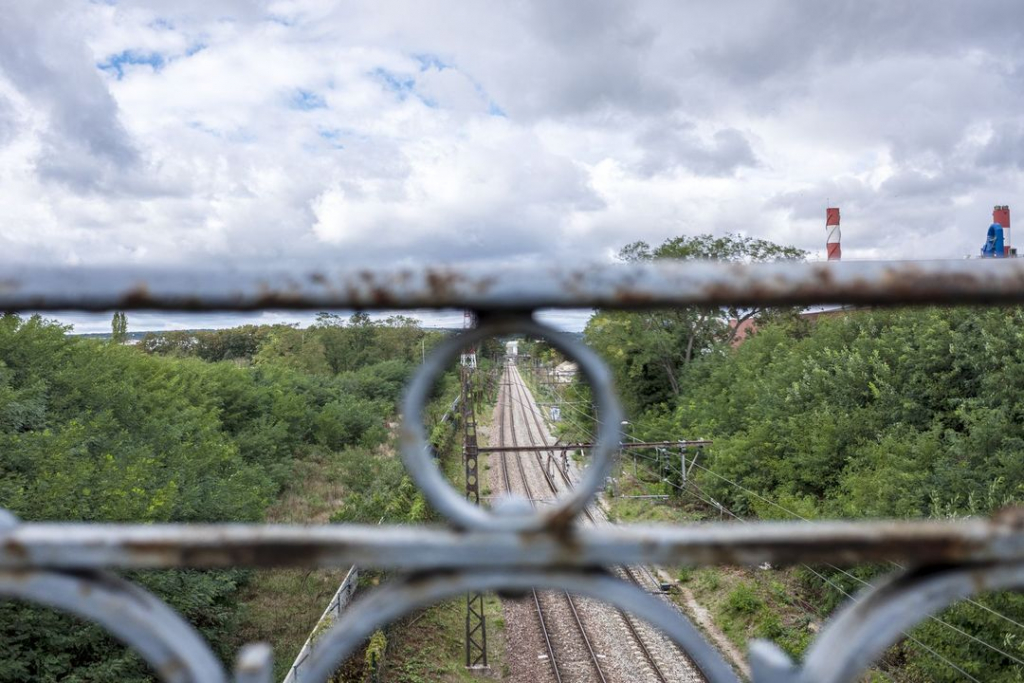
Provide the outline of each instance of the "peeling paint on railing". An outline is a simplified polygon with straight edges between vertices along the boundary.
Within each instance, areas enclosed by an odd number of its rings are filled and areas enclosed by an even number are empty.
[[[621,413],[607,367],[589,348],[531,318],[537,307],[628,308],[699,305],[1024,303],[1024,259],[1000,261],[731,264],[675,263],[493,269],[446,267],[381,271],[313,269],[303,274],[262,272],[9,267],[0,278],[0,310],[215,309],[466,308],[478,310],[481,327],[442,342],[428,357],[408,389],[403,409],[402,456],[407,470],[448,526],[115,525],[22,523],[0,509],[0,597],[35,601],[97,622],[140,654],[163,680],[218,682],[232,679],[196,631],[156,597],[105,570],[198,567],[395,568],[402,574],[342,610],[342,595],[355,579],[353,568],[324,615],[331,622],[303,648],[289,683],[321,683],[376,629],[424,605],[467,592],[501,591],[514,594],[532,587],[566,590],[604,600],[658,627],[691,657],[709,682],[737,681],[731,669],[680,612],[601,569],[622,564],[684,565],[903,562],[908,569],[870,588],[832,617],[798,666],[773,644],[756,640],[749,653],[755,683],[811,683],[852,681],[909,627],[950,603],[984,591],[1024,588],[1024,509],[1008,509],[993,518],[951,521],[791,522],[583,528],[575,522],[605,482],[620,441]],[[571,495],[535,512],[525,500],[506,500],[489,512],[468,504],[438,473],[420,419],[437,377],[465,345],[508,332],[543,337],[576,362],[592,388],[600,427],[585,474]],[[235,682],[266,683],[270,675],[270,652],[257,644],[241,650],[233,673]]]

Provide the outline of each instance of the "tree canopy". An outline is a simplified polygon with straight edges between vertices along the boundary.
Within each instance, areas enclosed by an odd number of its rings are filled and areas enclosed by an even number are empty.
[[[106,522],[260,522],[297,459],[312,454],[355,452],[354,462],[366,463],[388,435],[386,426],[422,349],[440,338],[406,319],[374,323],[362,318],[347,326],[321,325],[305,330],[282,326],[152,334],[136,346],[72,337],[66,327],[41,318],[3,315],[0,324],[0,505],[26,520],[64,520]],[[0,640],[4,645],[0,681],[150,681],[152,677],[138,658],[119,647],[96,625],[74,624],[67,614],[0,600]],[[134,573],[131,578],[154,591],[198,627],[227,660],[239,618],[238,595],[247,572],[160,571]],[[353,481],[355,496],[360,486],[381,488],[376,470]],[[388,509],[421,505],[411,493]],[[126,329],[123,313],[113,319],[115,338]],[[389,478],[402,471],[396,457],[387,460]]]
[[[690,307],[648,311],[598,311],[589,321],[585,331],[586,342],[602,353],[611,366],[631,412],[638,413],[653,405],[674,400],[680,393],[680,378],[686,366],[718,344],[730,344],[748,320],[761,321],[790,314],[792,309],[739,308],[731,306],[714,308]],[[711,260],[741,262],[756,262],[803,259],[805,251],[764,240],[735,235],[716,236],[700,235],[694,237],[682,236],[670,239],[653,249],[645,241],[634,242],[622,248],[618,257],[625,262],[663,260]]]

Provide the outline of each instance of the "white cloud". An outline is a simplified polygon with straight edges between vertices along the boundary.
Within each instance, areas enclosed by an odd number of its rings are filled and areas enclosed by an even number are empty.
[[[599,260],[636,238],[656,242],[681,233],[739,231],[821,252],[826,199],[843,207],[844,254],[867,257],[959,257],[977,250],[994,203],[1021,204],[1024,94],[1024,38],[1016,29],[1024,16],[1019,0],[918,2],[774,0],[694,6],[668,2],[528,2],[511,5],[288,1],[201,0],[106,2],[15,3],[0,27],[0,258],[20,261],[182,263],[382,265],[431,261],[560,259]]]

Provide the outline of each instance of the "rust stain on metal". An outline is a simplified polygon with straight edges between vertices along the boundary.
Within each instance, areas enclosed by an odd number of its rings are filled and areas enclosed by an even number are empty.
[[[385,287],[381,286],[382,287],[376,287],[371,290],[371,299],[374,305],[383,307],[395,305],[396,300],[392,292]]]
[[[22,543],[12,539],[4,541],[3,546],[4,554],[20,560],[27,560],[29,556],[28,552]]]
[[[635,286],[619,286],[613,293],[613,299],[616,304],[628,307],[633,306],[647,306],[656,299],[650,292],[636,289]]]
[[[1016,532],[1024,531],[1024,507],[1020,506],[1011,506],[1000,509],[996,512],[992,519],[992,524],[1000,530],[1010,530]]]
[[[187,664],[177,657],[172,657],[162,663],[159,669],[159,673],[162,680],[173,680],[179,677],[179,673],[187,671]]]
[[[486,296],[497,281],[497,278],[491,277],[483,277],[478,280],[475,287],[475,291],[477,295]]]
[[[580,526],[573,523],[578,520],[577,516],[565,510],[561,510],[547,518],[549,524],[543,531],[535,532],[518,532],[517,537],[524,555],[532,555],[538,553],[546,553],[551,547],[551,542],[554,541],[555,554],[551,561],[554,566],[579,566],[581,557],[586,552],[586,544],[579,536]]]
[[[154,304],[154,299],[151,295],[147,286],[145,283],[139,283],[125,293],[121,300],[124,306],[128,308],[141,307]]]
[[[350,287],[348,291],[352,300],[358,300],[363,304],[368,304],[381,307],[390,307],[395,305],[397,300],[394,291],[385,283],[381,283],[373,271],[366,270],[358,272],[356,276],[363,284],[366,290],[362,290],[355,286]]]
[[[33,569],[9,569],[2,572],[5,576],[18,583],[27,583],[38,577],[40,571]]]
[[[257,538],[242,544],[223,543],[214,539],[192,544],[187,543],[134,541],[125,545],[124,551],[150,565],[155,559],[163,566],[219,567],[234,566],[321,566],[328,563],[329,558],[338,548],[312,540],[295,540],[281,541]]]
[[[257,297],[249,304],[244,307],[249,309],[278,308],[308,307],[309,303],[301,292],[291,292],[267,291]]]
[[[573,271],[561,277],[562,288],[573,297],[580,298],[585,298],[587,294],[584,274],[579,271]]]
[[[448,269],[428,269],[426,273],[426,279],[430,301],[444,300],[452,297],[455,292],[455,286],[463,279],[457,271]]]

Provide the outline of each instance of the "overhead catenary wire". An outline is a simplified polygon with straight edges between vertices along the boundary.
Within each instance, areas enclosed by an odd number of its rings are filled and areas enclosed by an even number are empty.
[[[604,683],[606,679],[599,658],[592,645],[572,597],[566,590],[562,592],[584,644],[599,680]],[[517,440],[514,425],[514,416],[513,403],[518,403],[521,409],[525,408],[521,401],[512,399],[508,388],[512,383],[506,383],[505,397],[508,408],[509,420],[508,427],[512,442],[516,446]],[[533,497],[521,458],[514,458],[525,493],[533,506]],[[507,459],[505,454],[501,453],[502,469],[507,492],[511,493],[511,486],[507,472]],[[561,680],[554,659],[554,652],[549,639],[547,645],[556,676]],[[541,604],[537,591],[533,591],[538,615],[543,623]],[[499,438],[504,443],[504,413],[501,416],[502,426]],[[545,632],[545,639],[548,639],[546,626],[542,624],[542,628]],[[528,422],[526,430],[530,433]]]
[[[1024,665],[1024,661],[1000,648],[949,623],[933,615],[928,615],[929,619],[944,627],[952,630],[987,648],[1020,664]],[[918,639],[905,632],[907,638],[957,671],[966,676],[971,680],[977,680],[954,663],[943,657]],[[854,602],[859,601],[839,585],[804,563],[802,567],[807,570]],[[712,498],[702,491],[704,497],[694,494],[698,498],[743,523],[749,522]],[[841,568],[831,564],[825,564],[825,566],[844,575],[865,586],[870,586],[870,583]],[[806,521],[803,517],[735,483],[735,486],[756,496],[765,502]],[[681,487],[666,479],[665,482],[679,490],[686,491],[686,487]],[[697,486],[690,481],[691,486]]]
[[[928,619],[1019,664],[1024,665],[1024,660],[933,615],[928,615]],[[811,521],[801,515],[695,462],[691,465],[716,477],[773,507],[803,521]],[[978,680],[962,668],[916,638],[908,633],[904,633],[906,637],[927,652],[973,682]],[[744,523],[748,522],[702,491],[703,496],[693,494],[700,500]],[[842,587],[807,565],[802,566],[855,603],[857,600]],[[1024,626],[1015,620],[972,599],[965,599],[967,603],[978,607],[1020,628]],[[843,569],[827,563],[826,566],[866,586],[871,584]],[[685,477],[685,473],[673,468],[671,460],[662,461],[659,457],[657,461],[662,468],[667,468],[669,472]],[[601,425],[599,419],[566,402],[565,405],[576,413]],[[568,422],[585,434],[591,433],[573,420],[566,418]],[[679,486],[664,477],[662,481],[679,490],[686,491],[685,487]],[[640,452],[632,455],[653,462],[657,459],[645,456]],[[628,434],[623,434],[637,444],[643,441]],[[898,568],[904,568],[899,563],[891,562]]]
[[[708,504],[718,509],[724,513],[742,522],[747,522],[701,490],[704,497],[697,494],[693,494],[703,502]],[[819,615],[804,605],[798,604],[796,606],[807,615],[813,618],[817,619]],[[675,483],[663,478],[662,481],[681,491],[686,492],[686,488],[676,485]],[[592,432],[590,432],[577,423],[568,420],[585,434],[590,434],[593,439]],[[827,579],[808,567],[809,570],[819,576],[827,583],[834,586],[834,584]],[[653,462],[654,458],[649,458],[640,453],[641,458],[648,459]],[[892,680],[885,672],[881,672],[887,679]],[[638,439],[634,442],[641,443]]]
[[[708,468],[694,462],[694,466],[727,483],[794,517],[803,521],[812,521],[807,518],[795,512],[784,507]],[[971,598],[965,598],[964,602],[979,608],[1008,623],[1019,629],[1024,630],[1024,624]],[[954,628],[951,624],[931,615],[930,617],[949,627]],[[991,644],[986,644],[989,648],[1002,654],[1007,654]],[[673,470],[671,461],[665,461],[669,470],[678,474],[678,470]],[[906,569],[903,565],[896,562],[890,562],[895,568]],[[627,434],[626,437],[631,439],[635,442],[642,443],[639,439]],[[634,453],[634,457],[644,458],[643,453]],[[1006,655],[1018,662],[1022,661],[1010,655]],[[849,573],[837,568],[837,570],[849,575]],[[601,423],[597,418],[592,417],[596,422]],[[669,480],[663,480],[667,483],[672,484]],[[582,429],[578,424],[574,423],[577,427]],[[986,643],[982,639],[978,642]]]
[[[948,622],[934,615],[928,615],[928,619],[946,628],[950,629],[991,650],[1023,666],[1024,660],[985,640],[971,634]],[[700,465],[695,465],[700,469],[708,472],[771,505],[803,521],[811,521],[797,513],[782,506]],[[869,582],[841,568],[831,564],[826,564],[827,567],[844,575],[865,586],[871,586]],[[722,510],[733,517],[742,521],[746,521],[712,498],[708,494],[704,493],[707,498],[711,498],[710,504],[717,509]],[[972,600],[966,602],[982,607],[1009,622],[1021,626],[1016,621]],[[666,483],[680,490],[686,490],[665,478]],[[680,473],[669,464],[670,472]],[[709,503],[705,498],[700,498],[703,502]],[[891,563],[902,569],[902,565]]]
[[[788,509],[782,506],[710,469],[698,464],[696,467],[735,487],[792,516],[803,521],[812,521],[794,511]],[[1019,628],[1024,629],[1024,625],[1011,618],[983,605],[971,599],[967,599],[963,601],[982,608]],[[900,563],[892,562],[890,563],[900,569],[905,569]]]

